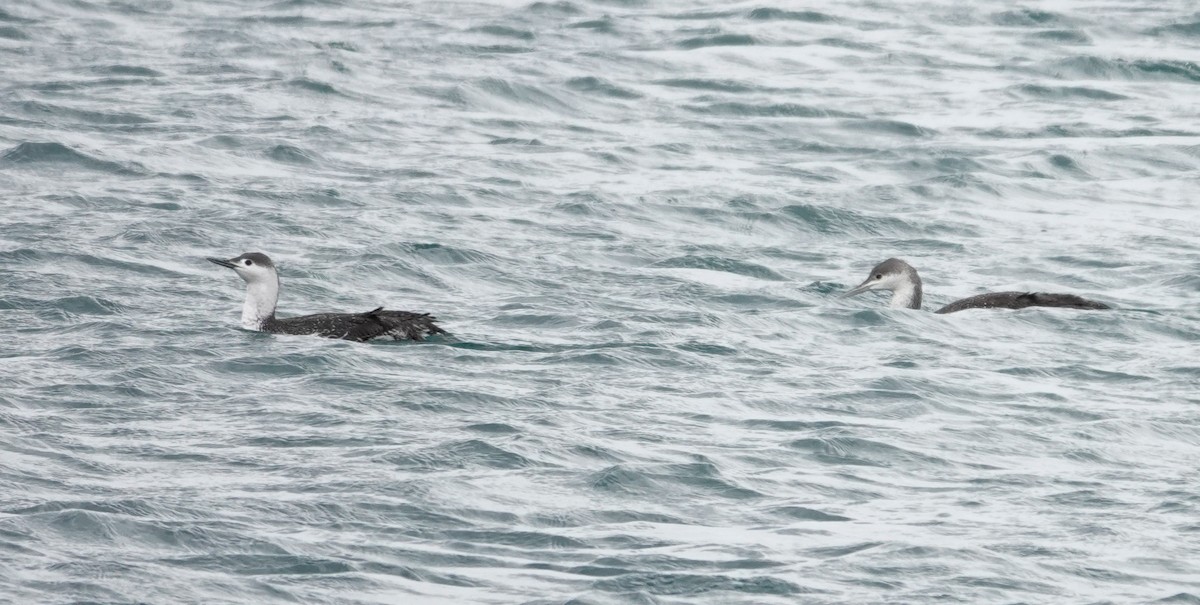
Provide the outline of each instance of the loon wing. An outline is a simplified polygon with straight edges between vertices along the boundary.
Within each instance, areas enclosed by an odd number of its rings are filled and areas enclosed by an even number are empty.
[[[387,310],[380,307],[372,311],[362,314],[371,318],[371,327],[381,326],[383,331],[366,337],[361,340],[367,340],[385,335],[390,336],[395,340],[410,340],[419,341],[428,336],[448,333],[443,329],[435,324],[436,318],[427,313]]]
[[[275,319],[266,326],[266,331],[277,333],[304,335],[315,335],[361,342],[383,337],[389,337],[395,340],[410,340],[419,341],[430,335],[447,333],[434,323],[436,319],[427,313],[385,310],[381,307],[367,312],[350,314],[330,313]]]
[[[966,298],[951,303],[934,312],[940,314],[951,313],[967,309],[986,308],[1020,309],[1034,306],[1068,308],[1094,310],[1110,309],[1111,307],[1103,303],[1086,299],[1075,295],[1069,294],[1018,292],[998,292],[978,295]]]

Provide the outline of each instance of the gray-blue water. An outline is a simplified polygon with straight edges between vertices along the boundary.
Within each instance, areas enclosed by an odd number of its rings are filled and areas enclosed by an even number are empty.
[[[562,603],[1200,603],[1200,14],[1193,2],[755,2],[616,1],[501,2],[5,0],[0,9],[0,602],[7,604]],[[281,315],[386,307],[434,313],[453,336],[422,344],[366,344],[245,332],[238,327],[244,283],[202,258],[248,251],[268,252],[282,268]],[[1113,304],[1115,311],[972,311],[940,317],[927,309],[982,291],[1024,289],[1078,294]],[[885,296],[837,297],[890,256],[911,261],[925,277],[926,311],[888,310]]]

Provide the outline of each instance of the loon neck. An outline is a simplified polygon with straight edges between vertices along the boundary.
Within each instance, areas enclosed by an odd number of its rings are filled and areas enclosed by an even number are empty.
[[[922,283],[915,269],[911,269],[902,275],[902,282],[893,289],[893,295],[889,306],[892,308],[906,308],[919,310],[922,305]]]
[[[241,322],[243,328],[251,330],[261,331],[267,323],[273,320],[278,298],[279,288],[278,277],[272,279],[253,282],[247,285],[246,296],[243,307]]]

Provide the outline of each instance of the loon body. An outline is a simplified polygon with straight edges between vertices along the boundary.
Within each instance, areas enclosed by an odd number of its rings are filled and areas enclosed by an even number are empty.
[[[1110,309],[1109,305],[1070,294],[1015,292],[998,292],[977,295],[953,302],[939,309],[934,313],[943,314],[969,309],[986,308],[1020,309],[1037,306],[1097,310]],[[842,297],[850,297],[869,290],[890,290],[893,294],[889,307],[896,308],[920,309],[922,302],[922,283],[916,269],[901,259],[891,258],[875,266],[863,283],[845,293]]]
[[[435,323],[435,318],[425,313],[385,310],[381,307],[364,313],[325,313],[278,319],[275,315],[280,286],[277,270],[272,262],[264,253],[250,252],[228,260],[206,258],[212,263],[232,269],[247,283],[246,298],[243,306],[241,322],[243,328],[271,333],[297,335],[313,335],[361,342],[381,338],[419,341],[430,335],[447,333]]]

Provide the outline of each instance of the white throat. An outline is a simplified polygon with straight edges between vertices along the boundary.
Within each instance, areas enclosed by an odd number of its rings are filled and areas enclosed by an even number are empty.
[[[251,330],[262,330],[264,323],[273,316],[277,304],[279,289],[279,283],[276,275],[269,278],[247,283],[246,298],[243,306],[241,322],[243,328]]]
[[[910,281],[906,281],[893,288],[893,294],[889,306],[892,308],[903,308],[918,309],[920,306],[919,291],[915,284]]]
[[[894,309],[920,309],[920,277],[917,276],[917,271],[908,272],[906,271],[892,282],[892,303],[887,304]]]

